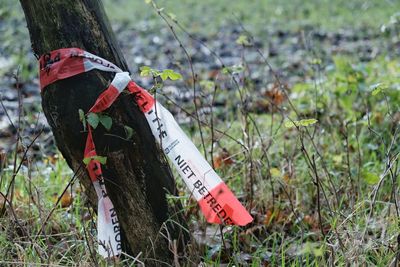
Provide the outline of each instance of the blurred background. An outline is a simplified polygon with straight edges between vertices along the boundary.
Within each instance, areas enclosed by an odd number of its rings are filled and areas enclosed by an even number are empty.
[[[400,72],[400,0],[290,0],[229,1],[161,0],[156,2],[144,0],[103,0],[106,12],[135,81],[156,93],[159,100],[167,107],[221,176],[256,218],[252,225],[245,228],[227,227],[220,231],[218,227],[207,225],[177,177],[186,214],[198,250],[183,257],[199,257],[206,265],[303,266],[325,265],[382,266],[395,265],[399,247],[397,237],[399,232],[398,183]],[[6,251],[0,263],[40,263],[42,255],[54,264],[71,265],[77,262],[91,263],[87,246],[94,246],[95,220],[78,183],[67,184],[72,174],[56,147],[49,127],[41,110],[37,61],[32,52],[24,15],[17,0],[0,0],[0,193],[0,201],[2,205],[12,177],[16,173],[14,197],[16,214],[2,213],[0,217],[0,251]],[[150,77],[140,75],[143,65],[158,70],[172,69],[183,76],[181,80],[164,82],[155,88],[155,81]],[[48,235],[35,239],[36,249],[26,246],[30,235],[40,229],[46,214],[56,206],[55,212],[43,227]],[[193,96],[193,77],[196,77],[197,97]],[[196,116],[207,125],[199,129]],[[135,264],[131,258],[121,264]],[[180,46],[188,52],[188,58]]]

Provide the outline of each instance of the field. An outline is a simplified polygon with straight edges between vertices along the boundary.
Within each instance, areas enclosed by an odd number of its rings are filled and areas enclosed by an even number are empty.
[[[400,2],[387,0],[321,0],[301,1],[257,0],[247,1],[175,0],[153,1],[103,0],[108,15],[133,77],[141,85],[152,90],[174,116],[199,149],[254,217],[254,223],[245,227],[226,226],[222,227],[207,224],[176,173],[176,179],[195,248],[180,256],[182,267],[200,261],[208,266],[398,266],[400,258],[399,207],[400,55]],[[23,13],[17,1],[0,0],[0,266],[96,266],[137,266],[145,258],[126,256],[119,262],[107,262],[96,255],[96,218],[81,186],[56,147],[51,131],[41,110],[37,74],[37,61],[32,53]],[[139,69],[145,65],[156,71],[171,69],[182,75],[182,79],[156,84]]]

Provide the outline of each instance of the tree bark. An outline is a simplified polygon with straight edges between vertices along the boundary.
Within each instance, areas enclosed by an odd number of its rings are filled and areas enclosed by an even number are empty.
[[[168,248],[168,241],[160,235],[161,229],[165,228],[171,239],[179,239],[178,244],[184,242],[182,230],[177,227],[178,223],[166,223],[167,220],[177,222],[181,225],[185,225],[182,217],[172,214],[179,214],[180,204],[168,205],[166,198],[166,192],[175,194],[176,190],[171,172],[162,153],[157,146],[144,116],[135,103],[132,96],[123,92],[107,112],[114,119],[111,131],[107,132],[101,127],[97,127],[93,134],[98,154],[107,157],[107,164],[103,168],[106,179],[106,187],[117,212],[125,239],[125,249],[135,256],[140,252],[144,253],[148,265],[155,265],[160,261],[171,262],[171,254]],[[34,53],[40,55],[60,48],[75,47],[80,48],[113,62],[123,70],[128,68],[115,39],[102,5],[99,0],[20,0],[25,14]],[[87,133],[83,132],[82,124],[79,120],[78,110],[81,109],[87,112],[102,91],[106,89],[115,74],[98,71],[91,71],[67,79],[58,81],[46,87],[42,92],[42,104],[45,115],[51,127],[59,149],[73,170],[77,171],[82,163],[84,147]],[[87,189],[91,202],[97,205],[97,197],[86,172],[79,176],[80,181]],[[135,130],[131,140],[125,140],[125,125]]]

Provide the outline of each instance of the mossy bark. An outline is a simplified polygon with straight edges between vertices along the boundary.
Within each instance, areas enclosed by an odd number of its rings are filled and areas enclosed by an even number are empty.
[[[181,229],[175,226],[185,224],[181,216],[171,216],[179,213],[180,204],[168,205],[166,198],[166,192],[174,194],[176,190],[170,170],[164,157],[157,146],[144,116],[135,103],[131,95],[124,92],[106,112],[113,118],[113,125],[110,132],[106,132],[101,126],[94,131],[94,139],[99,154],[107,157],[107,163],[104,169],[107,189],[116,209],[125,239],[125,249],[133,255],[143,252],[148,265],[155,265],[160,261],[171,262],[171,255],[167,241],[160,235],[160,231],[167,231],[171,239],[179,239],[178,244],[184,242]],[[40,55],[59,48],[78,47],[111,61],[124,70],[128,69],[114,36],[100,0],[20,0],[25,14],[34,53]],[[42,93],[42,104],[45,115],[51,127],[59,149],[72,169],[76,171],[82,163],[83,153],[87,133],[83,132],[82,124],[79,120],[78,110],[81,109],[87,112],[98,96],[109,84],[115,74],[98,71],[90,71],[55,83],[45,88]],[[98,203],[88,175],[85,173],[79,176],[81,183],[86,187],[92,203]],[[131,140],[124,140],[126,136],[124,128],[125,124],[135,130]],[[179,223],[165,223],[172,220]]]

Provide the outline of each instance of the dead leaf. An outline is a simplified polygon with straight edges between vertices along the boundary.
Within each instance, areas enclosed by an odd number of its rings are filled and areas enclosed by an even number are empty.
[[[3,207],[6,201],[4,196],[1,194],[0,195],[0,209]]]
[[[310,228],[315,230],[319,228],[318,222],[313,215],[305,215],[303,219],[303,222],[309,226],[310,226]]]
[[[214,158],[214,165],[215,169],[219,169],[224,167],[232,165],[234,162],[231,156],[227,150],[228,149],[223,148],[222,152],[221,152],[215,157]]]
[[[51,164],[53,164],[53,165],[57,163],[55,162],[57,162],[59,158],[58,154],[54,154],[56,155],[50,156],[47,157],[47,161]]]
[[[285,173],[282,178],[283,180],[283,182],[284,180],[286,184],[290,184],[291,180],[289,174]]]
[[[73,196],[72,198],[71,192],[67,191],[61,196],[60,203],[62,208],[66,208],[70,206],[71,205],[73,201]],[[56,203],[59,197],[57,193],[54,193],[53,196],[53,201]]]
[[[265,225],[269,225],[271,222],[273,218],[272,215],[273,217],[273,213],[270,209],[268,210],[267,210],[264,222]]]
[[[286,99],[286,97],[283,91],[283,90],[278,83],[274,83],[274,84],[271,89],[270,89],[265,92],[265,96],[269,99],[274,106],[278,106],[282,104]],[[287,85],[284,85],[285,89],[287,89]]]

